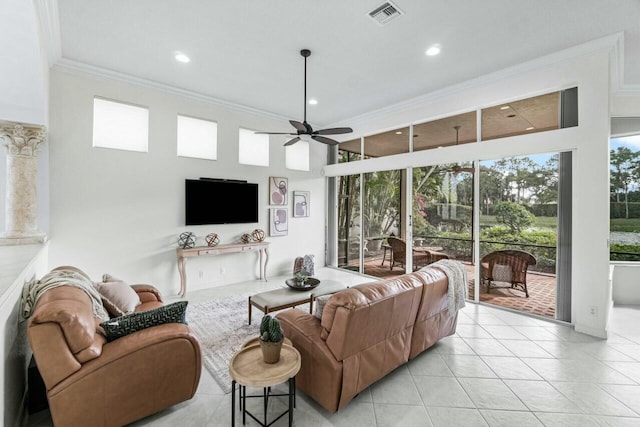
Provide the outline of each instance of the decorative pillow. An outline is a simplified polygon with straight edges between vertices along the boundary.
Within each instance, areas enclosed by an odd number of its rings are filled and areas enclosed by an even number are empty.
[[[137,306],[141,304],[140,298],[133,288],[127,283],[121,280],[107,274],[103,274],[103,282],[93,284],[101,295],[111,301],[118,309],[124,313],[130,313],[134,311]]]
[[[107,298],[106,297],[101,295],[101,298],[104,309],[106,310],[109,315],[110,319],[122,316],[126,314],[111,301]]]
[[[133,313],[106,321],[99,325],[104,329],[106,338],[109,342],[140,330],[167,323],[180,323],[187,324],[185,317],[188,301],[179,301],[174,303],[168,304],[151,310]]]
[[[320,320],[322,320],[322,314],[327,301],[329,300],[332,295],[331,294],[327,295],[320,296],[314,299],[315,306],[313,316],[319,319]]]
[[[507,265],[495,264],[493,268],[492,275],[493,280],[499,282],[504,282],[511,283],[512,279],[512,271],[511,266]]]

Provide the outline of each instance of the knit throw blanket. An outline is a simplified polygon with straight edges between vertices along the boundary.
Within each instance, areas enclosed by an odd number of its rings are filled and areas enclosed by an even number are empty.
[[[21,304],[21,315],[23,320],[29,317],[38,300],[43,293],[56,287],[63,286],[71,286],[79,288],[86,292],[91,301],[93,314],[103,320],[109,320],[109,316],[105,310],[102,303],[101,297],[89,279],[76,271],[62,269],[49,272],[39,280],[35,280],[25,285],[23,289]]]
[[[448,279],[448,287],[447,291],[448,301],[448,312],[452,315],[465,306],[465,301],[467,290],[467,271],[465,267],[461,262],[447,259],[443,259],[429,265],[431,266],[440,268],[444,272]]]

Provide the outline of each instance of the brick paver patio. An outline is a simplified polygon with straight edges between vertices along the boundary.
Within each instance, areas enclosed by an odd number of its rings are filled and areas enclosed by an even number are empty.
[[[550,318],[555,318],[555,289],[556,279],[555,275],[533,272],[528,272],[527,277],[527,285],[530,297],[528,299],[522,291],[508,288],[492,288],[489,294],[486,290],[486,286],[480,286],[480,301],[482,302]],[[398,266],[390,270],[388,258],[381,266],[382,256],[365,257],[364,272],[365,274],[381,278],[393,277],[404,273],[404,269]],[[469,299],[473,299],[474,293],[473,265],[467,264],[469,279]],[[357,260],[356,264],[351,264],[357,266]]]

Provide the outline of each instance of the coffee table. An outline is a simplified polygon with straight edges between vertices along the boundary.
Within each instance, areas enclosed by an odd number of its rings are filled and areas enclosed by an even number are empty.
[[[266,427],[272,424],[287,413],[289,417],[289,426],[293,426],[293,412],[295,392],[295,375],[299,372],[301,365],[301,359],[298,350],[288,344],[283,344],[279,361],[273,364],[268,364],[263,361],[260,345],[248,345],[236,353],[229,362],[229,372],[232,379],[232,427],[235,426],[235,388],[237,383],[241,389],[243,425],[246,421],[247,414],[262,426]],[[270,387],[288,381],[288,398],[289,408],[268,424],[267,420],[267,410],[269,397],[281,395],[270,393]],[[246,402],[247,397],[264,397],[264,422],[257,419],[255,415],[246,410]],[[246,386],[253,387],[263,387],[263,396],[246,396]]]
[[[309,302],[309,312],[313,314],[313,302],[317,297],[338,292],[349,287],[338,281],[332,280],[321,280],[320,284],[316,288],[306,291],[302,291],[294,290],[288,287],[276,289],[255,294],[248,298],[248,323],[251,324],[252,314],[252,306],[255,306],[266,314],[286,308],[295,307]]]

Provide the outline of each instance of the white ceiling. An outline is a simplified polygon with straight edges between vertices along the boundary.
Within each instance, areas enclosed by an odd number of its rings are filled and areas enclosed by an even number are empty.
[[[334,123],[486,74],[615,33],[624,32],[624,85],[640,88],[640,0],[393,0],[405,14],[380,27],[366,14],[381,4],[383,0],[236,0],[224,2],[207,0],[109,0],[60,0],[58,4],[62,54],[63,59],[111,70],[169,85],[301,121],[303,112],[303,60],[299,53],[302,48],[312,49],[308,63],[308,96],[318,98],[319,105],[308,107],[308,121],[317,126]],[[189,64],[178,64],[173,57],[174,51],[182,51],[192,58]],[[443,52],[434,58],[423,54],[429,46],[438,43]]]

